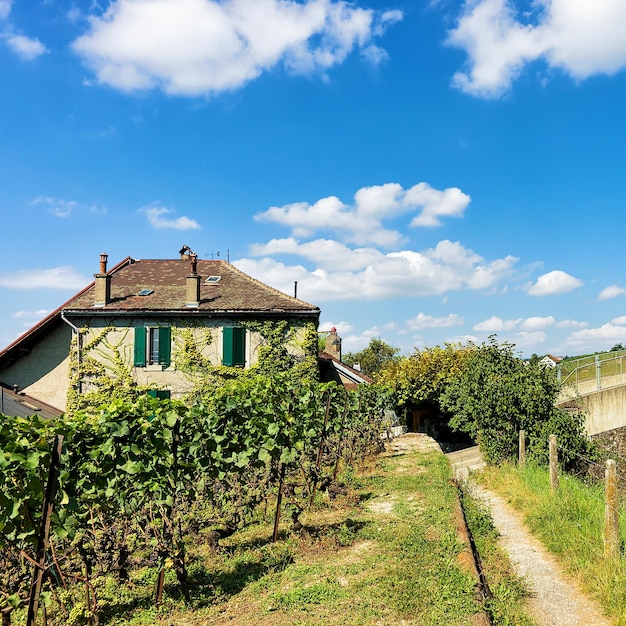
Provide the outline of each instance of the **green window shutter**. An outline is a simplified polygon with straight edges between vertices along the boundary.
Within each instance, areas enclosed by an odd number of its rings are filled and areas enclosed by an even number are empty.
[[[137,367],[145,367],[146,363],[146,329],[143,327],[135,327],[134,332],[135,335],[134,340],[134,365]]]
[[[163,365],[167,368],[170,364],[171,360],[171,327],[159,327],[159,364]]]
[[[237,328],[233,328],[233,355],[234,365],[239,366],[245,366],[245,328],[235,327]]]
[[[245,328],[239,327],[223,327],[223,365],[228,366],[245,366]]]
[[[147,395],[160,400],[168,400],[171,398],[171,394],[170,390],[165,390],[149,389],[147,391]]]
[[[222,363],[226,366],[233,366],[233,327],[223,327],[223,358]]]

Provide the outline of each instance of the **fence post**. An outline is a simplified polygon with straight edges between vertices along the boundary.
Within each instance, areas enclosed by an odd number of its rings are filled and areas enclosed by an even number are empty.
[[[599,355],[595,355],[595,360],[596,380],[597,390],[600,390],[602,386],[601,381],[601,364],[600,360]]]
[[[63,435],[55,435],[51,457],[46,488],[44,504],[37,546],[36,564],[31,588],[26,625],[35,626],[40,594],[44,576],[47,570],[45,562],[54,499],[57,490],[63,441]]]
[[[615,556],[619,554],[620,547],[619,536],[619,522],[617,504],[617,481],[616,462],[610,459],[606,461],[605,478],[605,527],[604,540],[605,556]]]
[[[552,493],[559,487],[558,464],[558,460],[556,436],[557,435],[551,434],[549,438],[549,454],[550,476],[550,486]]]
[[[520,429],[519,434],[519,450],[518,461],[519,467],[524,467],[526,459],[525,440],[525,431]]]

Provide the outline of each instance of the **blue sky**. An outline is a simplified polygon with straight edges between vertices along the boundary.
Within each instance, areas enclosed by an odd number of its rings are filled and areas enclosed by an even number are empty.
[[[576,355],[626,342],[626,214],[626,37],[626,4],[621,0],[452,1],[220,0],[95,0],[90,4],[57,0],[0,0],[0,69],[5,87],[0,94],[0,208],[2,219],[0,258],[0,346],[6,345],[92,280],[101,252],[108,252],[111,266],[124,258],[175,258],[183,243],[205,258],[227,258],[244,271],[290,294],[297,280],[299,297],[322,308],[321,330],[336,326],[347,350],[357,351],[377,336],[405,352],[446,342],[483,341],[491,334],[515,344],[522,354]]]

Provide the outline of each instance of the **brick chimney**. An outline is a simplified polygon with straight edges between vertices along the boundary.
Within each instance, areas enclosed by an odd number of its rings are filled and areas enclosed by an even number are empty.
[[[98,274],[94,274],[95,280],[95,290],[94,307],[98,308],[103,307],[109,303],[111,299],[111,278],[107,272],[107,262],[108,256],[105,252],[100,255],[100,270]]]
[[[341,338],[337,334],[336,328],[334,326],[327,335],[325,341],[325,351],[338,360],[341,361]]]
[[[191,254],[189,258],[191,262],[191,269],[190,273],[186,278],[186,302],[185,306],[189,308],[197,308],[200,303],[200,277],[197,271],[197,254]]]

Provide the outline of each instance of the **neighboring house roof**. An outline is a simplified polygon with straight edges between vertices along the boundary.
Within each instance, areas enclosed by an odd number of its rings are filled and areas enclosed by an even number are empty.
[[[318,354],[321,378],[325,382],[335,381],[343,383],[347,389],[352,389],[361,384],[372,384],[373,380],[368,376],[357,370],[343,363],[326,351],[320,350]]]
[[[539,361],[542,363],[547,364],[551,364],[555,365],[561,362],[563,359],[562,357],[552,356],[554,355],[547,354]]]
[[[33,397],[0,384],[0,414],[19,417],[27,417],[36,414],[47,419],[56,418],[62,415],[62,411],[43,402]]]
[[[226,261],[220,260],[197,260],[197,273],[200,277],[200,297],[197,307],[191,308],[186,306],[186,280],[191,271],[189,258],[158,260],[139,260],[128,257],[115,266],[106,274],[110,279],[110,299],[104,306],[94,307],[95,297],[95,282],[91,283],[0,352],[0,368],[8,365],[18,359],[23,353],[27,353],[38,339],[60,324],[63,317],[83,314],[96,315],[148,315],[160,314],[194,316],[199,314],[212,315],[283,315],[288,314],[318,319],[320,311],[318,307],[283,293],[249,276]],[[219,280],[212,283],[205,282],[209,276],[220,276]],[[152,290],[149,295],[137,295],[143,290]]]

